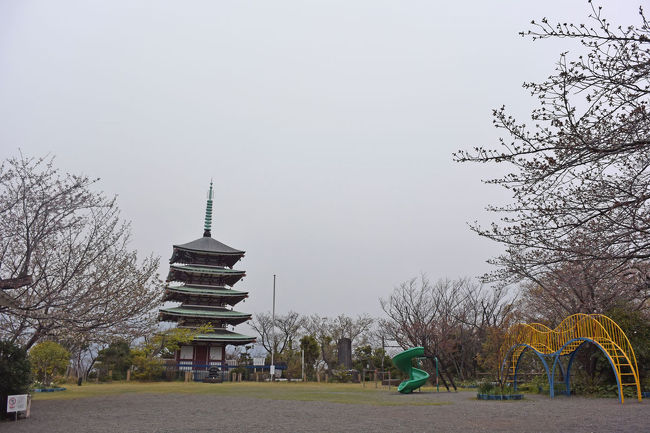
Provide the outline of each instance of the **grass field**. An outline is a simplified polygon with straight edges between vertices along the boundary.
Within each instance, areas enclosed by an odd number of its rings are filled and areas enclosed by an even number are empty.
[[[391,392],[386,388],[375,388],[373,383],[367,384],[365,388],[358,384],[335,384],[287,382],[269,383],[244,382],[236,383],[211,384],[196,382],[185,383],[181,382],[159,382],[151,383],[129,382],[115,382],[103,384],[84,383],[81,387],[74,384],[62,385],[68,389],[62,392],[40,393],[33,393],[33,399],[37,401],[42,400],[59,400],[127,394],[204,394],[247,397],[274,400],[315,401],[382,406],[421,405],[444,405],[448,402],[416,400],[397,393],[395,387],[391,387]],[[434,388],[424,388],[422,392],[429,393],[434,392]]]

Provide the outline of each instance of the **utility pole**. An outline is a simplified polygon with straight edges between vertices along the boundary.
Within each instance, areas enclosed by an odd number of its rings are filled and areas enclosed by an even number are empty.
[[[274,381],[275,377],[275,370],[274,357],[276,349],[275,323],[275,304],[276,282],[276,276],[274,273],[273,278],[273,290],[272,313],[272,342],[271,365],[270,369],[271,375],[271,381]]]

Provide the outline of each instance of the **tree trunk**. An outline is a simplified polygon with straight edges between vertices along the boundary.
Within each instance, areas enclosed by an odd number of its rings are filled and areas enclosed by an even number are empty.
[[[22,348],[25,350],[29,350],[40,338],[42,334],[42,330],[40,329],[36,331],[28,341]]]

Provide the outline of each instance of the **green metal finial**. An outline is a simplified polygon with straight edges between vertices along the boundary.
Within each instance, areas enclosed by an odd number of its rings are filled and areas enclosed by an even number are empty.
[[[207,198],[206,210],[204,226],[204,232],[203,237],[211,237],[211,233],[212,211],[213,187],[213,183],[211,179],[210,187]]]

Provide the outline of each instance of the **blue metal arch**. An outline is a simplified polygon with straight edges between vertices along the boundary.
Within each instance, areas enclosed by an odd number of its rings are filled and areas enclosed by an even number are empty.
[[[547,380],[551,383],[551,379],[549,368],[544,355],[531,346],[527,344],[517,344],[512,347],[508,354],[512,353],[513,350],[518,347],[524,346],[524,348],[517,359],[517,361],[513,378],[513,388],[517,391],[517,376],[521,358],[527,349],[532,350],[538,357],[541,361],[545,369],[547,376]],[[508,359],[508,357],[505,358]]]
[[[614,363],[609,354],[598,342],[590,338],[580,337],[567,341],[554,355],[554,359],[551,376],[549,376],[550,380],[550,397],[554,398],[554,380],[556,364],[558,363],[560,355],[566,346],[573,342],[582,341],[582,343],[571,353],[565,376],[566,395],[570,395],[570,374],[571,368],[575,355],[580,347],[588,342],[593,344],[601,350],[610,364],[614,373],[617,383],[618,388],[619,400],[622,404],[622,388],[619,376],[615,367]]]

